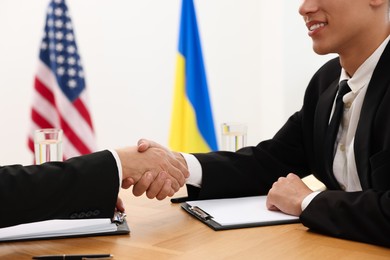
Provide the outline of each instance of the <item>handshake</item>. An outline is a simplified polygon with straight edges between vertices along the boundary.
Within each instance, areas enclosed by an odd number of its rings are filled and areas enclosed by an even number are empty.
[[[152,141],[142,139],[138,141],[138,147],[129,147],[118,149],[116,151],[122,164],[122,188],[127,189],[133,186],[133,193],[135,196],[139,196],[146,192],[147,197],[151,199],[156,198],[159,200],[172,196],[185,184],[185,180],[189,177],[189,172],[185,160],[181,154],[177,152],[173,152],[166,148]]]

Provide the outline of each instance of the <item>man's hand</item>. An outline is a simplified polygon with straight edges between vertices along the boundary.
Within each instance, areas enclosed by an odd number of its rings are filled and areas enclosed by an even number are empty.
[[[173,196],[175,191],[168,189],[169,185],[170,178],[167,178],[171,173],[164,171],[159,173],[155,179],[150,173],[143,175],[141,179],[134,185],[133,189],[133,193],[135,196],[139,196],[145,192],[148,198],[152,198],[156,197],[157,199],[161,200],[168,196]],[[154,149],[158,149],[164,152],[160,154],[160,160],[166,161],[173,166],[180,170],[180,171],[186,179],[189,177],[189,173],[186,162],[182,155],[176,152],[173,152],[161,145],[155,142],[146,139],[142,139],[138,141],[138,152],[143,153]]]
[[[180,153],[171,151],[167,148],[153,141],[144,139],[140,139],[138,142],[138,152],[144,152],[151,148],[155,148],[163,150],[165,153],[165,155],[169,162],[176,167],[185,174],[185,178],[188,178],[189,176],[188,168],[185,160],[181,154]]]
[[[172,196],[174,192],[178,191],[185,183],[185,179],[188,175],[188,171],[184,165],[175,158],[169,157],[166,152],[170,150],[155,147],[151,148],[139,154],[137,147],[127,147],[116,150],[121,161],[123,174],[122,179],[122,188],[128,188],[133,185],[135,185],[142,179],[141,184],[145,185],[148,184],[147,188],[143,187],[145,192],[149,187],[150,189],[148,197],[156,196],[159,198],[170,195]],[[141,187],[135,190],[137,194],[141,195]],[[160,187],[158,193],[156,186]]]
[[[291,173],[284,177],[280,177],[273,185],[268,194],[267,199],[266,205],[269,210],[278,210],[291,215],[298,216],[302,213],[301,206],[303,199],[308,195],[313,192],[297,175]]]
[[[175,192],[171,187],[171,181],[168,177],[168,174],[165,172],[160,172],[155,179],[150,172],[146,172],[141,178],[133,187],[133,193],[135,196],[139,196],[146,192],[146,196],[151,199],[156,198],[159,200],[166,198],[167,196],[172,197]]]

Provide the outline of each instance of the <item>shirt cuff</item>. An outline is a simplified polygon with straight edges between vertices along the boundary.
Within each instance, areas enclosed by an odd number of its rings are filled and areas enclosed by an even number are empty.
[[[310,203],[321,191],[316,191],[314,192],[313,192],[306,196],[303,200],[301,204],[301,208],[303,212]]]
[[[112,149],[108,149],[108,151],[110,151],[115,159],[117,165],[119,181],[119,187],[121,187],[122,179],[122,167],[121,162],[119,156],[116,151]]]
[[[195,156],[191,154],[181,153],[185,160],[187,164],[188,168],[190,174],[186,181],[186,184],[201,188],[202,180],[202,168],[200,163]]]

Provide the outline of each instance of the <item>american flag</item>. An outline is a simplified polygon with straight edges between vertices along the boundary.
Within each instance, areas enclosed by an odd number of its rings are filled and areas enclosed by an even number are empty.
[[[63,154],[65,159],[79,155],[91,153],[96,150],[95,137],[91,118],[88,107],[85,79],[84,78],[84,72],[78,52],[72,24],[66,4],[64,0],[51,0],[48,7],[43,39],[40,48],[38,67],[35,78],[33,100],[31,117],[32,119],[32,125],[28,140],[28,145],[31,151],[34,152],[33,134],[34,130],[44,128],[60,128],[64,131],[63,144]]]

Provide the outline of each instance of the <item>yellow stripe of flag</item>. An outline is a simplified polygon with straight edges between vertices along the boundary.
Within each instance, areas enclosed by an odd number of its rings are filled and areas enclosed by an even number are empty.
[[[204,152],[213,151],[218,149],[216,139],[206,77],[197,25],[194,5],[192,0],[182,0],[182,7],[179,42],[179,52],[177,56],[176,75],[171,127],[169,145],[172,150],[184,152]]]

